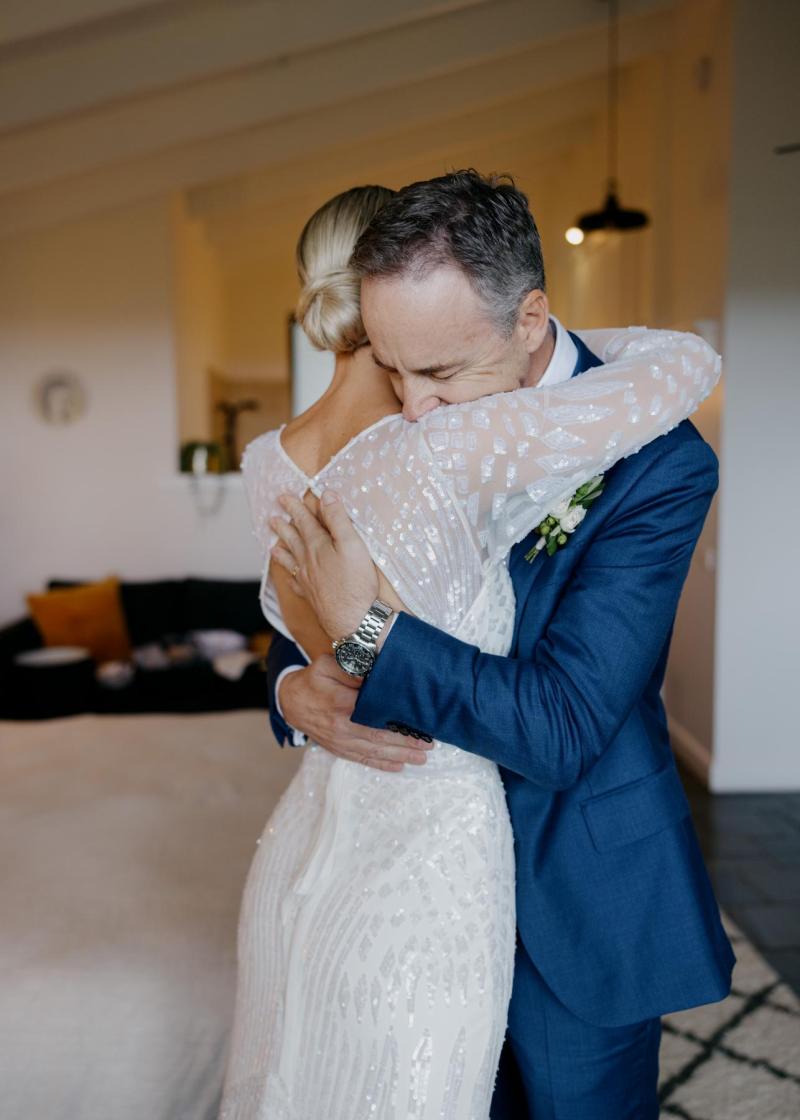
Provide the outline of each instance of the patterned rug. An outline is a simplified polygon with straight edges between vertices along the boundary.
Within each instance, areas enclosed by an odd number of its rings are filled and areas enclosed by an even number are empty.
[[[731,993],[726,1000],[664,1017],[660,1073],[661,1117],[688,1120],[797,1120],[800,1115],[800,1000],[769,966],[729,918],[723,918],[737,957]]]

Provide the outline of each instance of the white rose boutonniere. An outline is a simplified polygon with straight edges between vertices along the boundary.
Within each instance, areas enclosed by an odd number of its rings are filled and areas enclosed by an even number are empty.
[[[569,537],[583,521],[589,508],[604,491],[604,476],[601,474],[579,487],[571,497],[562,500],[538,526],[539,538],[533,548],[524,556],[528,562],[532,562],[544,551],[550,556],[566,544]]]

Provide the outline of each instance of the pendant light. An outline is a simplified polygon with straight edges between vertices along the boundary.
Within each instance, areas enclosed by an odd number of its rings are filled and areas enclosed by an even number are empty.
[[[646,227],[650,220],[644,211],[622,207],[619,202],[617,191],[618,140],[618,39],[619,33],[618,0],[607,0],[609,9],[608,32],[607,139],[607,193],[602,209],[588,212],[580,216],[574,226],[567,230],[565,235],[568,242],[573,245],[580,244],[586,235],[599,231],[625,231]]]

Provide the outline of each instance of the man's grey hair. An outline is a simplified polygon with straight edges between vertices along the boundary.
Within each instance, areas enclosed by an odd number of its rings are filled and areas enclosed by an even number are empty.
[[[471,168],[405,186],[381,208],[357,242],[349,264],[361,278],[408,274],[420,279],[441,265],[459,266],[485,304],[492,322],[505,337],[510,337],[517,322],[522,301],[531,289],[545,290],[545,274],[539,233],[525,196],[508,176],[483,176]]]

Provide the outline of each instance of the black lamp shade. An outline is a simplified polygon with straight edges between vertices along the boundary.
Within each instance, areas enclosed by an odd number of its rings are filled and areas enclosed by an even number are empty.
[[[607,195],[602,209],[585,213],[576,222],[577,227],[586,234],[602,230],[619,231],[625,231],[644,227],[649,225],[649,216],[641,210],[622,208],[615,193],[611,190]]]

